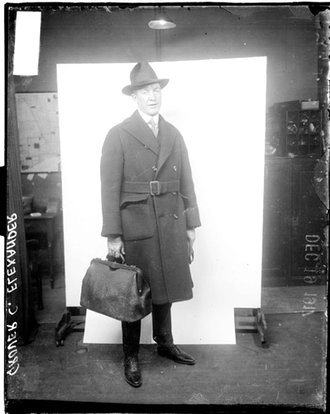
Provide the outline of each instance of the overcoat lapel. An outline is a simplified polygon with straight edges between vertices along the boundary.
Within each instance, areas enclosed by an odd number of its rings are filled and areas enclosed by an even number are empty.
[[[169,156],[172,150],[175,141],[174,136],[167,123],[164,119],[164,118],[160,116],[159,119],[159,131],[158,138],[157,138],[160,142],[161,143],[159,156],[158,161],[158,173],[162,167]]]
[[[140,141],[145,148],[149,149],[157,155],[159,154],[160,149],[160,145],[158,140],[153,134],[153,133],[146,123],[141,117],[136,110],[131,117],[127,119],[122,123],[122,127],[139,141]]]

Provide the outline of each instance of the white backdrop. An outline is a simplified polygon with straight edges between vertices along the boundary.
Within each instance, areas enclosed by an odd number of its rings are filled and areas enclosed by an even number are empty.
[[[173,336],[177,343],[208,344],[235,344],[234,307],[260,307],[261,287],[263,192],[266,79],[266,57],[253,58],[151,63],[159,77],[170,78],[169,84],[164,88],[161,114],[181,131],[188,148],[203,227],[196,229],[195,260],[191,267],[194,283],[194,298],[190,301],[173,304]],[[121,93],[122,87],[129,83],[129,74],[134,65],[130,63],[109,64],[59,64],[57,68],[62,166],[65,258],[66,306],[79,306],[81,282],[92,257],[106,257],[106,239],[101,237],[101,205],[99,167],[102,144],[109,129],[130,115],[136,109],[133,100]],[[121,341],[120,322],[89,311],[87,311],[84,342],[113,343]],[[151,324],[149,316],[143,323],[142,343],[151,343]]]

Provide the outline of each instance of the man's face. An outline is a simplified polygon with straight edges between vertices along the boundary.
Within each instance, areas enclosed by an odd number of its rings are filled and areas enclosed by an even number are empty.
[[[155,84],[148,85],[142,88],[135,91],[132,95],[132,97],[136,103],[139,110],[151,116],[158,114],[161,104],[161,88],[159,83],[153,83]]]

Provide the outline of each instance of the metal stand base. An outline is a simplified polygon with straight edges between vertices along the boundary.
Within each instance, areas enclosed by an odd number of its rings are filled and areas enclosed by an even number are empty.
[[[81,326],[85,321],[85,314],[78,312],[78,316],[74,311],[72,315],[72,313],[67,309],[62,316],[61,319],[57,324],[55,328],[55,341],[56,347],[64,346],[64,340],[70,333],[75,332],[83,332],[85,328]]]
[[[264,331],[267,329],[267,325],[266,320],[264,314],[260,308],[249,309],[247,308],[235,308],[235,328],[236,332],[258,332],[261,344],[264,345],[266,344],[265,333]]]

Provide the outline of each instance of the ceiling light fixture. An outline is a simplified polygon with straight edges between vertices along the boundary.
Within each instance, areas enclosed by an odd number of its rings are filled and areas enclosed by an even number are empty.
[[[160,11],[162,12],[155,12],[155,18],[151,20],[150,20],[148,24],[149,28],[157,30],[162,30],[174,28],[176,27],[176,25],[172,20],[168,18],[164,11]]]

